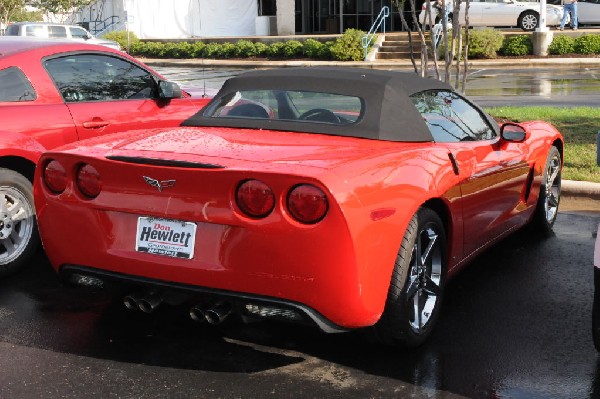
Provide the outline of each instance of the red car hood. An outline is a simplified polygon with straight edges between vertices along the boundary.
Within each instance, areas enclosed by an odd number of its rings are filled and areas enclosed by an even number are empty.
[[[117,157],[122,156],[221,164],[226,167],[234,167],[237,161],[277,164],[302,162],[303,165],[321,168],[333,168],[358,159],[380,156],[384,154],[424,146],[418,143],[407,143],[389,142],[356,138],[292,132],[204,127],[187,127],[167,130],[161,129],[125,133],[101,137],[97,139],[89,140],[64,148],[69,152],[75,152],[82,155],[109,156]]]

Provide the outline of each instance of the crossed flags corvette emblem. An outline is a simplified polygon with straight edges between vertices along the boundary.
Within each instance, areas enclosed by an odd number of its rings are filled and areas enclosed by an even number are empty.
[[[161,180],[161,181],[151,178],[152,177],[143,176],[143,179],[150,185],[157,188],[159,192],[163,192],[162,191],[163,188],[169,188],[174,186],[176,182],[176,180]]]

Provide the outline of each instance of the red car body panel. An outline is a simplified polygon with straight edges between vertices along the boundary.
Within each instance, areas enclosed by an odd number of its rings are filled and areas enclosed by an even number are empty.
[[[0,157],[19,157],[35,163],[44,150],[51,149],[77,140],[140,127],[171,127],[176,126],[205,105],[208,99],[190,97],[186,95],[182,98],[168,101],[144,100],[128,100],[70,103],[65,103],[44,66],[42,61],[49,57],[72,54],[102,54],[117,57],[128,61],[160,78],[159,74],[126,54],[103,46],[23,38],[3,37],[0,41],[0,71],[10,67],[18,67],[26,76],[35,90],[36,99],[32,101],[12,102],[0,102]],[[92,125],[86,128],[86,124]]]
[[[148,131],[139,135],[119,134],[61,148],[61,152],[48,152],[41,158],[34,187],[40,231],[48,257],[57,272],[66,265],[79,265],[121,274],[227,291],[282,299],[311,307],[335,325],[350,329],[376,324],[383,312],[395,259],[409,221],[421,205],[428,204],[446,215],[450,275],[488,245],[531,220],[549,146],[563,143],[559,132],[544,122],[523,123],[528,136],[523,144],[500,140],[456,144],[439,143],[405,143],[287,132],[209,127]],[[198,223],[194,259],[178,259],[134,251],[138,216],[150,216]],[[325,218],[316,224],[304,225],[292,219],[286,207],[286,196],[290,189],[300,183],[310,183],[325,191],[330,208]],[[277,202],[272,213],[262,219],[250,219],[239,210],[234,199],[237,186],[246,179],[259,179],[272,188]],[[90,163],[103,179],[100,196],[88,200],[74,187],[73,176],[81,163]],[[67,189],[59,195],[50,192],[40,178],[44,164],[57,159],[71,175]],[[199,169],[120,162],[114,159],[125,156],[219,165],[223,168]],[[160,181],[175,179],[177,185],[160,191],[144,182],[143,175]]]

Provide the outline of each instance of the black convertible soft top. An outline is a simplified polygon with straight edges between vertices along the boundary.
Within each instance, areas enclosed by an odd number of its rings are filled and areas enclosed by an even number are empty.
[[[434,141],[430,131],[409,97],[413,94],[429,90],[453,90],[448,84],[434,79],[422,78],[413,73],[364,69],[359,68],[305,67],[250,71],[227,80],[215,97],[205,108],[183,122],[182,126],[209,126],[264,129],[316,133],[393,141],[412,142],[425,142]],[[331,93],[359,97],[364,101],[364,115],[355,123],[343,125],[298,122],[291,120],[267,119],[213,118],[205,115],[205,110],[210,109],[212,104],[219,101],[223,97],[239,91],[249,90],[294,90]]]

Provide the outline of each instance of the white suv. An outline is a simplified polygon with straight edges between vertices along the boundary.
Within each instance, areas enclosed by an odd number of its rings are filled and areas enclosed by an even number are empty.
[[[71,39],[76,40],[86,41],[87,43],[103,45],[114,49],[121,50],[120,45],[116,42],[108,40],[95,38],[92,34],[82,27],[75,25],[70,25],[39,22],[18,22],[8,26],[4,34],[6,36],[26,36],[44,38]]]

